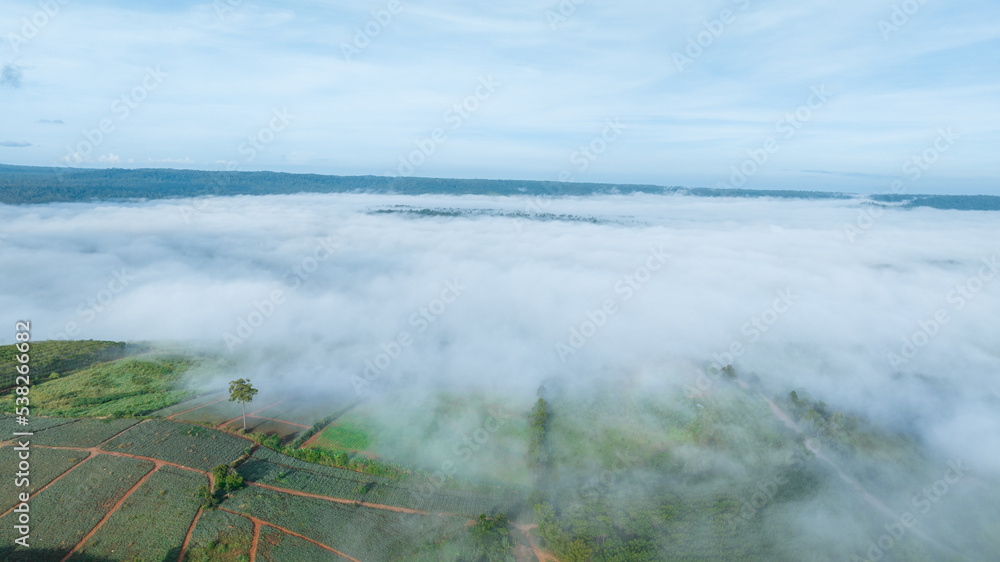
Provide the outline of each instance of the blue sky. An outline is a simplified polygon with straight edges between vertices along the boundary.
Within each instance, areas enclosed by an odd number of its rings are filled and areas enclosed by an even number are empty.
[[[1000,5],[994,1],[764,1],[668,2],[571,0],[486,3],[385,0],[326,2],[100,2],[7,0],[0,18],[0,164],[267,170],[297,172],[590,181],[674,185],[880,192],[901,181],[903,192],[1000,193]]]

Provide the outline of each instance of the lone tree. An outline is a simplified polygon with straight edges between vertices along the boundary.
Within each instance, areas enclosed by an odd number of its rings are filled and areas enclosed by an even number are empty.
[[[246,432],[246,419],[245,404],[252,401],[254,396],[258,393],[257,389],[253,388],[249,380],[245,380],[241,378],[230,382],[229,388],[230,396],[229,401],[237,401],[241,402],[243,411],[243,431]]]

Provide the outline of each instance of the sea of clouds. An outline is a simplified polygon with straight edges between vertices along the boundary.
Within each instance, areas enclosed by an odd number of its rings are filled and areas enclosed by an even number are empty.
[[[996,271],[1000,228],[996,213],[894,208],[872,214],[863,200],[740,199],[642,195],[564,198],[312,194],[300,195],[0,207],[0,306],[11,329],[0,332],[0,344],[13,342],[14,320],[32,320],[34,338],[188,341],[233,357],[265,388],[271,383],[314,392],[317,384],[342,392],[368,392],[401,380],[426,388],[493,389],[533,396],[538,383],[556,375],[585,385],[600,376],[657,386],[697,387],[705,366],[734,364],[741,374],[754,374],[775,394],[801,389],[837,408],[916,433],[940,454],[963,458],[979,471],[1000,473],[1000,272]]]

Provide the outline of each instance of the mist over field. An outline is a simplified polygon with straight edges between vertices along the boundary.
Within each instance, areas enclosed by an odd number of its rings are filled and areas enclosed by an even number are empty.
[[[650,389],[695,388],[709,363],[754,373],[775,393],[801,389],[843,411],[859,413],[896,429],[914,432],[944,456],[960,456],[980,471],[1000,472],[1000,355],[995,330],[1000,301],[994,283],[999,227],[992,213],[887,209],[872,220],[863,201],[743,200],[641,195],[574,198],[403,196],[351,194],[215,198],[123,204],[55,204],[30,208],[0,207],[2,243],[0,307],[30,314],[38,335],[49,339],[183,340],[230,354],[266,391],[272,383],[314,394],[317,385],[336,393],[387,392],[398,384],[431,390],[498,390],[530,399],[541,382],[559,376],[578,391],[597,381]]]

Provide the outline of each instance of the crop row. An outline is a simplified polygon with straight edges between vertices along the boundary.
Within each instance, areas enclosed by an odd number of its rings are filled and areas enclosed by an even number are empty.
[[[207,562],[217,560],[224,555],[232,560],[249,559],[252,540],[253,526],[252,522],[247,518],[220,510],[208,510],[202,512],[192,534],[185,557],[186,562]]]
[[[257,559],[269,562],[285,562],[292,560],[299,562],[327,562],[338,557],[331,552],[308,541],[281,531],[271,527],[264,526],[260,533],[257,554]]]
[[[160,468],[141,485],[82,547],[80,554],[100,559],[141,560],[176,560],[179,555],[179,548],[200,505],[193,495],[199,486],[208,484],[207,477],[192,472],[167,466]]]
[[[14,432],[38,432],[50,428],[70,423],[76,420],[72,418],[52,417],[42,417],[30,416],[28,425],[24,426],[17,423],[17,419],[14,415],[8,414],[0,414],[0,435],[9,436]]]
[[[18,494],[26,492],[32,494],[45,486],[87,457],[88,453],[68,450],[48,449],[32,449],[28,460],[30,464],[29,475],[28,479],[30,486],[26,487],[15,486],[13,477],[0,485],[0,513],[17,505]],[[19,462],[18,453],[12,446],[0,448],[0,465],[13,474]]]
[[[0,559],[7,561],[35,561],[60,560],[89,532],[93,529],[120,498],[155,467],[151,462],[129,458],[100,455],[85,462],[30,501],[32,535],[30,549],[14,549],[14,512],[0,519]]]
[[[511,513],[520,503],[516,496],[497,498],[469,493],[437,490],[431,486],[426,494],[413,487],[402,485],[391,480],[373,481],[371,476],[351,471],[343,471],[342,476],[330,476],[303,469],[296,469],[269,462],[252,459],[240,465],[239,472],[247,480],[278,487],[310,493],[371,503],[396,506],[437,513],[455,513],[473,516],[482,513],[504,512]]]
[[[392,479],[362,473],[346,469],[303,461],[265,447],[261,447],[254,452],[251,459],[267,462],[298,470],[304,470],[315,474],[339,478],[359,478],[365,482],[386,483],[394,482]]]
[[[99,419],[90,418],[79,420],[37,432],[33,439],[33,444],[49,446],[89,448],[97,445],[106,440],[111,438],[139,422],[135,419]]]
[[[259,518],[322,543],[350,556],[368,561],[406,559],[414,550],[429,542],[437,542],[445,535],[457,533],[465,524],[465,519],[400,513],[394,511],[344,504],[317,499],[300,497],[255,487],[246,487],[225,502],[224,507]]]
[[[229,463],[235,460],[250,446],[250,442],[235,436],[204,427],[165,420],[154,419],[140,423],[119,436],[102,445],[102,449],[153,458],[206,471],[220,464]]]
[[[218,392],[211,392],[213,393],[202,394],[190,399],[182,401],[157,411],[150,415],[156,417],[167,417],[173,415],[205,405],[225,397],[224,393]]]

